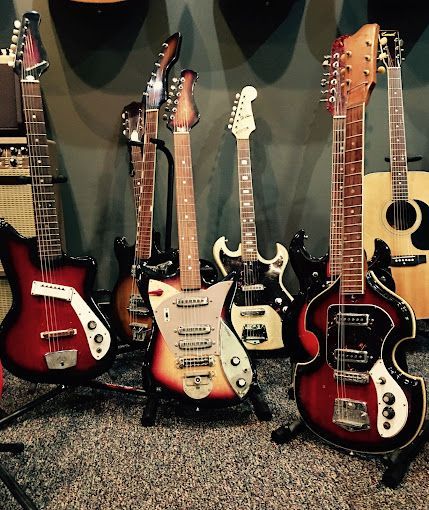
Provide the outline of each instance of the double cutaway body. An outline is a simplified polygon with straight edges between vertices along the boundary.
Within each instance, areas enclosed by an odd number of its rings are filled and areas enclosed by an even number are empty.
[[[145,363],[148,387],[158,387],[177,398],[191,399],[215,405],[228,405],[239,401],[247,395],[253,381],[253,371],[245,349],[228,324],[227,315],[235,285],[231,280],[218,282],[212,286],[190,291],[182,291],[178,275],[163,281],[143,277],[138,285],[143,295],[148,295],[150,304],[157,325],[148,348],[148,355]]]
[[[92,378],[106,371],[112,362],[115,354],[115,346],[111,339],[107,323],[90,295],[96,272],[96,264],[92,258],[74,258],[64,255],[41,265],[37,253],[37,239],[21,237],[7,222],[1,221],[0,226],[0,257],[12,290],[13,305],[1,325],[0,334],[0,346],[1,358],[6,368],[16,375],[30,381],[48,383],[72,383]]]
[[[241,243],[236,251],[231,251],[227,248],[225,237],[221,237],[215,243],[213,249],[214,258],[224,276],[234,271],[239,275],[237,290],[235,294],[231,311],[231,320],[233,327],[247,349],[257,351],[277,351],[285,347],[282,331],[282,319],[288,307],[292,301],[292,297],[286,290],[282,282],[283,274],[288,261],[288,253],[283,245],[276,243],[277,251],[276,256],[270,260],[266,260],[257,252],[257,260],[243,261],[242,256]]]
[[[297,364],[294,378],[295,398],[300,413],[305,423],[319,436],[336,446],[349,450],[370,453],[385,453],[404,446],[412,441],[421,429],[426,413],[425,389],[423,379],[409,374],[399,366],[397,353],[402,342],[415,336],[415,321],[413,311],[409,305],[381,283],[373,272],[369,271],[366,277],[366,288],[364,293],[345,296],[340,293],[340,279],[333,283],[310,302],[305,315],[305,328],[318,340],[318,352],[309,362]]]

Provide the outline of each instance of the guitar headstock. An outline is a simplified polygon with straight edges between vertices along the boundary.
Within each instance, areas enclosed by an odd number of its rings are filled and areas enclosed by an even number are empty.
[[[174,95],[172,101],[173,106],[171,112],[168,116],[167,127],[174,132],[189,132],[194,125],[198,123],[200,116],[195,103],[193,93],[194,86],[198,78],[198,74],[194,71],[190,70],[183,70],[181,73],[180,78],[173,78],[173,85],[170,87]]]
[[[351,107],[359,104],[368,103],[372,90],[376,83],[376,72],[379,24],[366,24],[354,34],[344,39],[344,58],[345,72],[344,74],[346,86],[347,100],[347,107]]]
[[[341,36],[334,41],[331,50],[331,55],[326,55],[322,65],[330,72],[323,73],[323,77],[321,80],[321,87],[328,87],[320,92],[328,97],[321,99],[321,101],[326,101],[328,111],[334,116],[338,116],[345,115],[346,104],[345,87],[345,81],[344,76],[345,72],[344,57],[344,40],[349,36]]]
[[[122,115],[123,123],[123,133],[130,143],[134,143],[138,144],[142,143],[143,139],[144,131],[144,107],[143,103],[132,102],[124,108]]]
[[[392,68],[400,68],[404,59],[402,55],[403,49],[403,42],[399,35],[399,32],[394,30],[382,30],[379,34],[379,40],[380,52],[378,58],[384,64],[384,68],[382,67],[377,70],[383,73],[385,69]]]
[[[228,127],[237,139],[248,139],[250,135],[256,128],[253,115],[251,102],[257,97],[257,90],[252,86],[247,86],[242,89],[241,93],[237,93],[236,96],[230,117]]]
[[[20,75],[21,79],[29,81],[38,80],[43,73],[49,66],[46,53],[41,41],[39,30],[40,18],[40,14],[35,11],[25,12],[19,27],[15,26],[19,33],[13,36],[12,40],[16,45],[15,70]]]
[[[179,56],[181,41],[181,34],[177,32],[168,38],[163,44],[156,63],[152,72],[151,77],[147,84],[146,92],[143,93],[146,97],[146,109],[159,109],[162,104],[167,100],[167,80],[169,70]]]

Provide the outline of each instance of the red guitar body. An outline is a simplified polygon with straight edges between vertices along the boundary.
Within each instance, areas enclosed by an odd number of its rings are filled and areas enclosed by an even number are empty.
[[[101,359],[96,360],[91,353],[84,328],[70,302],[31,294],[33,281],[43,281],[63,286],[71,287],[83,298],[93,314],[92,319],[107,328],[107,322],[89,294],[95,278],[96,264],[92,257],[72,258],[64,255],[52,265],[48,275],[43,275],[37,256],[37,243],[35,238],[28,239],[21,236],[7,223],[0,223],[0,257],[12,290],[13,303],[0,328],[0,351],[5,367],[14,374],[30,381],[49,383],[73,383],[94,377],[106,371],[113,361],[115,350],[112,342],[108,351]],[[49,369],[45,357],[46,353],[57,350],[77,350],[77,363],[73,367],[61,369]],[[77,330],[74,335],[61,337],[55,340],[40,337],[41,333],[51,330],[54,324],[56,330]],[[53,305],[47,310],[45,300]],[[104,342],[111,341],[105,337]]]
[[[319,352],[310,362],[297,364],[294,383],[297,406],[304,421],[316,434],[334,445],[348,450],[371,453],[384,453],[406,445],[414,439],[421,429],[426,412],[425,391],[423,379],[409,375],[398,364],[394,354],[401,341],[415,336],[415,323],[412,311],[407,304],[381,284],[372,271],[367,273],[365,294],[340,297],[340,285],[339,280],[312,300],[307,307],[304,330],[319,342]],[[347,406],[366,405],[361,414],[367,414],[366,426],[358,425],[360,418],[355,418],[352,410],[350,416],[344,410],[336,417],[343,421],[342,425],[334,421],[335,407],[342,400],[347,400]],[[345,320],[362,321],[366,324],[349,323],[344,330],[343,344],[338,344],[338,327],[334,322],[341,312]],[[401,414],[406,417],[402,426],[391,438],[384,435],[395,428],[395,420],[400,418]],[[338,348],[347,350],[350,361],[344,357],[338,366]],[[392,393],[396,400],[396,405],[383,402],[386,393]],[[387,408],[397,415],[389,419],[379,415]],[[338,369],[347,374],[348,379],[337,379]],[[405,415],[398,405],[408,409]],[[376,423],[381,420],[381,430]],[[361,355],[360,361],[355,360]]]

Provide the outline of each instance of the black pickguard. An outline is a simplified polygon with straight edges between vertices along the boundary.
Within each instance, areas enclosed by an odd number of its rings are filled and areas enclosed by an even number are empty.
[[[413,244],[417,249],[424,250],[429,250],[429,205],[424,202],[419,200],[415,200],[419,207],[421,212],[422,217],[420,225],[416,231],[411,235],[411,239]]]

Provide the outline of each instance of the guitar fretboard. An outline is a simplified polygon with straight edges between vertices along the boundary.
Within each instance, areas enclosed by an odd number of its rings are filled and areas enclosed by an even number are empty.
[[[59,257],[62,253],[58,219],[51,173],[45,122],[41,93],[40,84],[37,80],[21,80],[23,106],[28,145],[28,157],[32,182],[32,191],[34,207],[36,232],[38,243],[39,257],[43,260],[52,260]]]
[[[153,215],[154,189],[155,183],[156,149],[156,145],[149,141],[152,139],[156,139],[158,134],[158,115],[159,111],[157,110],[146,110],[145,121],[145,128],[143,152],[141,156],[141,161],[139,165],[140,171],[139,175],[134,178],[134,184],[136,203],[136,217],[137,223],[135,253],[137,258],[144,260],[149,259],[151,254]]]
[[[392,188],[392,198],[394,201],[403,200],[408,200],[408,178],[407,157],[404,116],[403,99],[401,72],[401,67],[387,67],[388,84],[389,124],[390,154],[390,161]]]
[[[242,261],[257,261],[257,242],[255,218],[253,188],[251,168],[250,149],[249,139],[237,139],[237,158],[239,186],[239,198],[240,208],[242,256]]]
[[[364,257],[362,236],[363,232],[362,184],[363,180],[364,132],[364,126],[365,104],[361,104],[347,108],[346,115],[345,169],[344,174],[343,208],[344,212],[343,219],[343,241],[341,279],[341,292],[343,294],[364,294]]]
[[[178,223],[180,274],[181,286],[182,290],[196,290],[201,288],[201,282],[195,205],[193,179],[191,150],[190,143],[190,136],[188,132],[174,132],[174,139],[175,171],[175,181]]]

